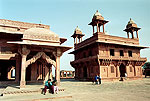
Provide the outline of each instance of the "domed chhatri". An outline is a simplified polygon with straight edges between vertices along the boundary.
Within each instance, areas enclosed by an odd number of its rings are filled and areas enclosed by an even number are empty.
[[[135,24],[135,23],[130,17],[130,22],[129,20],[128,24]]]
[[[74,46],[76,43],[77,45],[79,41],[79,43],[82,42],[82,37],[85,35],[81,33],[83,32],[79,29],[78,25],[75,29],[74,33],[71,37],[75,38],[74,39]],[[78,38],[78,42],[77,40]]]
[[[92,25],[93,29],[93,36],[95,34],[94,27],[95,25],[97,28],[96,34],[97,33],[101,32],[100,31],[100,27],[103,26],[103,32],[100,34],[104,34],[105,30],[104,29],[104,25],[109,22],[103,19],[105,18],[98,12],[98,9],[94,15],[93,14],[92,22],[89,23],[89,25]]]
[[[23,39],[28,40],[34,40],[47,41],[60,42],[59,37],[58,35],[51,31],[47,29],[43,28],[31,28],[27,30],[23,33]]]
[[[102,16],[98,11],[98,9],[94,15],[95,16]]]
[[[82,32],[79,28],[78,25],[75,29],[74,34],[82,34]]]
[[[137,24],[130,18],[130,20],[127,25],[126,28],[135,27],[137,28]]]
[[[91,20],[104,20],[104,18],[98,11],[98,9],[94,15],[93,14],[93,19]]]
[[[131,33],[132,37],[133,40],[134,38],[134,31],[136,31],[136,35],[138,39],[138,30],[142,29],[140,28],[138,28],[136,23],[130,18],[130,20],[126,26],[126,29],[123,31],[127,32],[127,36],[129,39],[129,33]]]

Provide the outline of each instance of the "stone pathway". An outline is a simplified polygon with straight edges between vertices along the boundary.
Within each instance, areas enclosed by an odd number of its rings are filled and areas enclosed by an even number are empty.
[[[102,82],[102,84],[100,85],[96,85],[91,83],[93,82],[81,82],[73,80],[65,80],[61,81],[61,88],[65,89],[64,91],[60,92],[57,94],[51,94],[47,93],[46,95],[43,95],[39,92],[31,93],[13,94],[7,94],[3,96],[0,97],[0,101],[150,101],[150,78],[142,79],[144,80],[139,80],[120,82]],[[27,85],[26,91],[28,87],[30,90],[38,88],[43,87],[43,85]],[[9,87],[5,90],[7,91],[12,90],[12,91],[16,89],[14,88]]]

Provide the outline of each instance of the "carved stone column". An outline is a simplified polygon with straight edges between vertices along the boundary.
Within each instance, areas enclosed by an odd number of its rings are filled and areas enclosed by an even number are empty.
[[[98,22],[97,25],[97,32],[99,32]]]
[[[119,65],[117,65],[116,68],[116,74],[117,72],[116,77],[120,77],[120,72]]]
[[[26,58],[27,56],[30,52],[30,50],[25,47],[27,46],[23,46],[21,50],[18,52],[20,53],[22,57],[21,66],[21,75],[20,88],[25,88],[26,83],[25,79],[26,75]]]
[[[57,86],[61,85],[60,84],[60,57],[62,54],[60,47],[59,49],[58,47],[56,52],[54,52],[54,54],[56,58],[56,64],[55,77],[57,81]]]

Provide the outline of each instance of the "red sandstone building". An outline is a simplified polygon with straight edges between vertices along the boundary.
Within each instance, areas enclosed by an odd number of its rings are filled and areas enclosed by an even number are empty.
[[[138,28],[136,23],[134,23],[134,21],[130,19],[124,31],[127,32],[127,38],[109,35],[105,33],[105,28],[104,26],[109,22],[103,19],[105,18],[97,11],[94,15],[91,23],[89,23],[93,28],[93,34],[91,37],[86,39],[87,40],[82,41],[82,38],[84,35],[78,27],[75,30],[73,35],[72,36],[74,39],[74,51],[70,53],[75,55],[75,60],[71,62],[71,66],[75,68],[75,78],[80,80],[87,79],[85,80],[92,79],[95,75],[99,74],[103,80],[119,80],[121,76],[122,77],[125,77],[125,73],[127,74],[127,78],[130,79],[134,79],[141,78],[142,76],[142,70],[141,66],[148,60],[145,58],[141,58],[140,55],[140,50],[145,48],[147,47],[141,46],[139,44],[138,30],[140,30],[140,28]],[[130,37],[131,34],[131,39]]]
[[[50,26],[47,25],[30,23],[15,21],[0,19],[0,84],[7,83],[19,83],[20,81],[20,86],[21,88],[25,87],[26,83],[26,81],[31,82],[42,82],[48,79],[52,78],[52,64],[55,68],[55,73],[57,82],[58,80],[58,86],[60,82],[60,58],[63,53],[71,48],[72,47],[62,46],[62,44],[68,39],[62,38],[61,38],[56,34],[54,32],[50,31]]]

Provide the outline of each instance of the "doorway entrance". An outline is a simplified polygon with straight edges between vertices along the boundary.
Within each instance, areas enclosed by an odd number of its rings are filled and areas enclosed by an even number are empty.
[[[0,60],[0,81],[6,81],[11,80],[15,80],[15,71],[14,73],[16,65],[16,61],[14,60]]]
[[[122,63],[119,68],[120,72],[120,77],[125,77],[126,70],[126,66]]]

